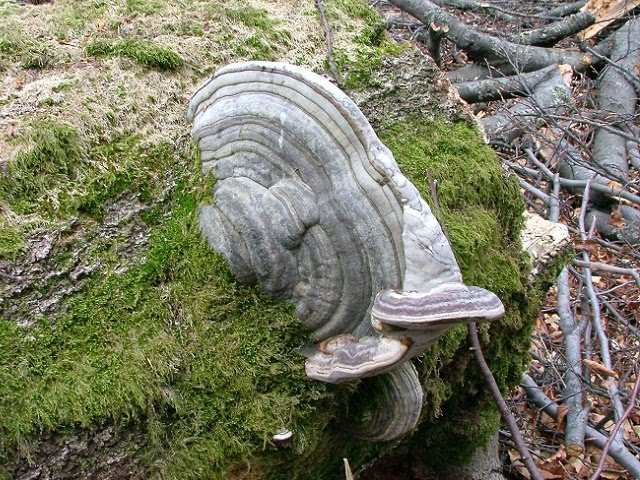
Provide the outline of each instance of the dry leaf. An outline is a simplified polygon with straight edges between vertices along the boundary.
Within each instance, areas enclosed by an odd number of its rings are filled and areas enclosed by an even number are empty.
[[[617,228],[622,228],[626,226],[626,224],[621,214],[621,212],[619,208],[616,209],[612,211],[612,212],[608,223],[613,226]]]
[[[608,368],[601,364],[601,363],[586,359],[583,359],[583,364],[587,366],[590,370],[599,375],[603,377],[611,377],[618,378],[618,374],[614,371]]]
[[[570,457],[567,463],[571,466],[576,474],[580,475],[586,468],[584,459],[584,455],[580,454]]]
[[[578,251],[586,251],[590,253],[595,253],[598,248],[598,243],[593,240],[586,240],[584,241],[576,242],[575,245],[575,250]]]
[[[621,474],[620,472],[608,471],[603,471],[600,476],[601,478],[609,480],[616,480],[624,478]]]
[[[558,405],[557,410],[556,420],[558,428],[562,428],[563,423],[565,419],[569,409],[569,406],[565,404],[560,404],[562,405]]]

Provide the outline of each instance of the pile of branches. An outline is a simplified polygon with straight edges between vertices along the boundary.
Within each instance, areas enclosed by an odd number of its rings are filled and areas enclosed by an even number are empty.
[[[640,126],[639,104],[640,80],[640,1],[595,1],[548,5],[539,0],[519,5],[457,0],[379,0],[371,2],[381,11],[391,34],[417,41],[445,71],[463,99],[472,104],[490,142],[510,170],[517,176],[531,212],[568,227],[576,251],[572,262],[563,269],[539,321],[532,345],[532,364],[522,380],[522,389],[511,398],[512,409],[520,413],[520,428],[526,431],[527,455],[533,457],[538,469],[525,469],[515,448],[510,452],[512,467],[527,478],[640,478],[640,415],[637,406],[640,383],[640,270]]]

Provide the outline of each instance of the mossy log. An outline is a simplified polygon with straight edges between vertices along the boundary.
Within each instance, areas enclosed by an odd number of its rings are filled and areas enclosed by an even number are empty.
[[[400,441],[378,444],[352,438],[343,427],[378,407],[376,380],[329,386],[307,379],[299,349],[308,336],[289,305],[268,299],[258,288],[238,284],[220,256],[209,249],[199,230],[197,208],[209,195],[212,179],[201,175],[199,155],[190,140],[186,109],[191,93],[212,71],[229,62],[251,59],[288,61],[324,74],[326,50],[323,28],[313,2],[132,0],[76,2],[61,0],[41,6],[0,3],[0,357],[0,478],[319,478],[341,478],[342,458],[348,458],[353,470],[360,470],[389,452],[410,452],[413,459],[436,469],[466,462],[497,430],[499,419],[467,348],[465,328],[455,328],[415,361],[426,394],[420,428]],[[431,206],[448,233],[465,282],[495,291],[506,307],[506,316],[480,331],[488,361],[503,391],[517,383],[527,361],[529,335],[541,292],[528,283],[529,265],[519,245],[524,209],[516,181],[506,178],[493,152],[486,146],[471,115],[430,60],[408,46],[395,44],[382,33],[379,16],[361,0],[341,0],[325,5],[334,36],[334,55],[348,91],[424,198],[431,201],[431,178],[436,183],[439,207]],[[272,439],[283,428],[294,433],[285,445]]]

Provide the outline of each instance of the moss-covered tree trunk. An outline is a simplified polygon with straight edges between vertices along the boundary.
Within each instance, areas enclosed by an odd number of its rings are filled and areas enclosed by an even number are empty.
[[[290,306],[269,300],[257,289],[235,282],[221,258],[202,241],[195,211],[208,197],[212,180],[201,176],[198,154],[191,143],[185,113],[190,94],[216,67],[242,59],[284,60],[324,73],[326,49],[322,25],[312,0],[167,2],[163,0],[61,1],[41,6],[23,6],[11,1],[0,2],[0,402],[0,478],[340,478],[343,456],[356,471],[388,452],[409,452],[412,459],[437,470],[464,462],[495,433],[499,420],[468,350],[465,328],[456,328],[416,361],[426,393],[423,422],[414,434],[393,444],[374,444],[352,437],[344,428],[375,394],[376,380],[343,386],[324,385],[307,379],[298,349],[308,334],[297,322]],[[504,177],[495,156],[484,143],[469,114],[432,62],[406,45],[397,45],[383,35],[378,15],[361,0],[325,1],[334,37],[334,56],[345,80],[344,85],[426,199],[431,199],[429,177],[437,181],[440,207],[436,214],[446,227],[466,282],[497,292],[508,310],[504,318],[481,330],[486,356],[502,388],[517,383],[527,358],[529,332],[537,296],[525,283],[528,267],[521,254],[519,239],[523,208],[516,183]],[[273,434],[284,428],[294,432],[291,444],[274,443]]]

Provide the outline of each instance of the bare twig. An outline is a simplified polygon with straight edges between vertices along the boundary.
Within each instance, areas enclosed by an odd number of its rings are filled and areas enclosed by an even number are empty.
[[[595,480],[599,478],[603,470],[606,458],[620,429],[626,420],[637,407],[636,402],[640,388],[640,375],[638,375],[630,398],[628,407],[617,421],[612,430],[609,438],[602,449],[602,456],[596,470],[590,480]]]
[[[324,30],[327,47],[327,60],[329,64],[329,68],[332,75],[338,86],[342,86],[343,82],[335,61],[333,54],[333,39],[332,30],[327,17],[323,2],[322,0],[315,0],[315,5],[319,12],[321,17],[323,30]]]
[[[524,374],[522,380],[522,385],[526,393],[529,400],[553,418],[557,418],[557,404],[546,396],[540,387],[528,374]],[[609,451],[609,455],[619,464],[626,469],[636,478],[640,478],[640,461],[621,444],[617,443],[613,443]],[[601,449],[605,446],[609,438],[592,427],[587,426],[585,440],[594,444]]]
[[[592,317],[593,321],[592,324],[598,338],[600,349],[600,356],[603,364],[607,369],[612,370],[611,356],[609,349],[609,340],[602,326],[600,305],[594,289],[590,268],[584,268],[583,274],[585,278],[585,287],[591,308]],[[616,416],[616,420],[620,418],[623,412],[623,408],[616,383],[612,377],[608,377],[608,390]],[[579,219],[579,227],[582,240],[587,241],[590,237],[585,228],[584,222],[585,214],[589,200],[589,190],[587,185],[583,198],[582,207]],[[588,251],[584,250],[582,253],[583,261],[588,264],[590,263],[590,256]],[[622,442],[622,435],[615,440]]]
[[[619,267],[599,262],[590,262],[588,263],[577,259],[573,261],[574,265],[584,268],[589,268],[592,270],[597,270],[611,273],[615,273],[623,275],[628,275],[634,278],[634,280],[640,288],[640,269],[634,268],[627,268]]]
[[[534,480],[542,480],[543,478],[540,472],[532,459],[531,454],[523,439],[516,422],[503,397],[484,358],[478,338],[476,324],[472,322],[468,324],[468,333],[473,352],[480,369],[484,377],[495,400],[499,410],[504,420],[507,424],[512,435],[517,448],[526,467]]]
[[[631,193],[626,190],[615,187],[593,182],[589,180],[575,180],[559,177],[560,186],[575,189],[589,189],[589,191],[594,191],[605,194],[612,197],[623,199],[640,206],[640,196]],[[555,174],[537,159],[531,149],[527,148],[525,151],[528,157],[540,170],[548,180],[553,180]],[[523,173],[527,173],[525,170]]]

